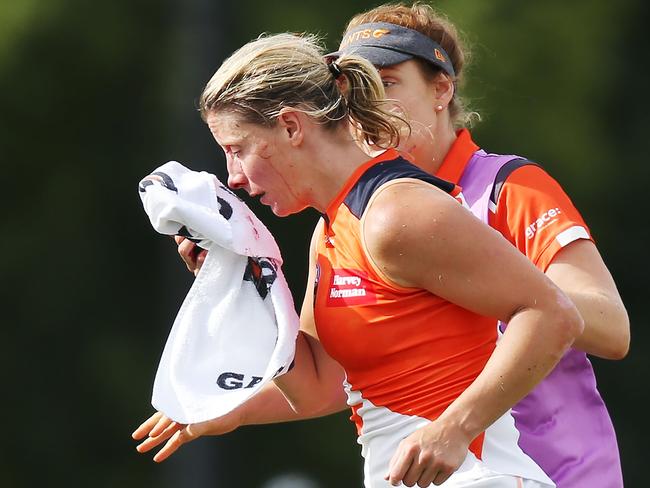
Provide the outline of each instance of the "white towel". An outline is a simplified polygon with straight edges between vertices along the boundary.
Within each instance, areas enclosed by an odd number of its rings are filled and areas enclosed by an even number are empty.
[[[146,212],[155,230],[166,235],[184,235],[209,252],[175,319],[162,355],[154,383],[152,405],[178,423],[192,423],[213,419],[229,412],[259,391],[266,383],[289,369],[294,357],[299,320],[281,267],[282,261],[278,246],[268,230],[245,204],[212,174],[192,171],[174,160],[161,166],[140,182],[139,191]]]

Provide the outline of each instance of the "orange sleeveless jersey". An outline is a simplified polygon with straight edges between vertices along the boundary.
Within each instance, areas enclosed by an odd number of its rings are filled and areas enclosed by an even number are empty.
[[[498,231],[532,261],[540,270],[545,271],[555,256],[561,249],[575,240],[584,239],[593,240],[588,227],[571,200],[558,183],[538,165],[526,165],[516,169],[507,177],[500,191],[496,207],[489,212],[489,224]],[[457,133],[457,138],[436,175],[440,178],[457,184],[461,178],[467,164],[472,156],[479,148],[472,140],[469,131],[463,129]]]
[[[390,150],[363,165],[354,173],[338,196],[327,209],[323,234],[317,246],[317,286],[315,296],[315,321],[319,337],[326,351],[344,367],[350,387],[375,406],[388,408],[391,412],[434,420],[468,387],[482,370],[495,346],[497,332],[495,320],[479,316],[421,289],[405,288],[389,282],[377,272],[367,258],[360,234],[362,216],[373,193],[386,182],[404,178],[415,178],[429,182],[459,198],[459,188],[427,174],[399,157],[395,151]],[[475,440],[470,448],[477,458],[481,457],[482,436]],[[357,428],[361,433],[362,421],[352,404]],[[437,271],[422,269],[424,273]]]

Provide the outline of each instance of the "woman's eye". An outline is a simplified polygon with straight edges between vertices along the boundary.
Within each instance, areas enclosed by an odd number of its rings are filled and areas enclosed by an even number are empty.
[[[384,80],[386,79],[382,80],[382,81],[384,88],[387,88],[393,85],[394,85],[395,82],[391,80]]]

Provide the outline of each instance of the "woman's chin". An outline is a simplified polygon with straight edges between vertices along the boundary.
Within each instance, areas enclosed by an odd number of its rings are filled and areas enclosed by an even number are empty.
[[[296,214],[300,212],[306,208],[305,206],[297,207],[293,207],[295,208],[284,206],[278,205],[277,201],[269,205],[272,212],[278,217],[286,217],[290,215]]]
[[[285,208],[279,206],[277,202],[273,202],[267,204],[272,212],[272,213],[278,217],[284,217],[290,214],[292,212],[287,212]]]
[[[290,211],[286,209],[278,207],[272,206],[271,209],[274,214],[278,217],[286,217],[297,212],[293,211]]]

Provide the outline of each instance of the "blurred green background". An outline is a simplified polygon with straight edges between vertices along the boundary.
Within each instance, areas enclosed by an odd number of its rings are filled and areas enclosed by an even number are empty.
[[[0,487],[304,487],[361,487],[362,465],[353,429],[345,414],[301,423],[245,428],[221,438],[201,439],[160,466],[135,452],[129,433],[152,412],[149,402],[155,370],[170,324],[191,282],[171,240],[153,233],[135,191],[140,178],[170,158],[225,176],[222,155],[194,109],[202,87],[226,55],[261,32],[302,31],[320,32],[333,50],[350,15],[374,6],[377,2],[333,0],[325,2],[182,0],[119,0],[91,2],[79,0],[1,0],[0,5],[0,147],[4,233],[1,245],[0,273],[2,313],[1,369],[3,434],[0,444]],[[645,195],[650,178],[647,151],[650,73],[647,32],[650,4],[642,0],[590,0],[527,2],[516,0],[452,0],[434,2],[462,29],[475,55],[464,91],[484,120],[475,128],[475,139],[489,151],[520,154],[542,163],[563,185],[586,218],[627,305],[633,326],[630,356],[619,362],[593,361],[619,437],[626,487],[648,486],[646,453],[649,357],[646,255],[649,207]],[[276,236],[287,261],[284,269],[298,303],[302,300],[308,235],[317,215],[309,213],[280,221],[264,209],[254,207]],[[311,484],[269,479],[293,471],[313,480]]]

